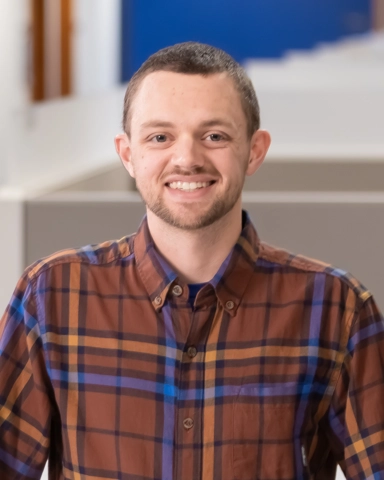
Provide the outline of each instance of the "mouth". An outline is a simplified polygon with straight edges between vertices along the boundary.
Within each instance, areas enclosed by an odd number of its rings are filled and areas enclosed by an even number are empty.
[[[215,183],[215,181],[203,182],[183,182],[180,181],[176,182],[166,183],[165,185],[170,188],[174,190],[179,190],[187,192],[193,192],[197,190],[209,187]]]

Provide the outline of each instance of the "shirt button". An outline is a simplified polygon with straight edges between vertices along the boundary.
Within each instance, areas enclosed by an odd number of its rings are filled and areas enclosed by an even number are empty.
[[[162,301],[161,297],[160,296],[156,296],[158,297],[155,297],[154,301],[155,305],[161,305]]]
[[[197,350],[195,346],[191,346],[187,349],[187,353],[190,358],[194,358],[197,354]]]
[[[231,310],[233,309],[235,305],[233,301],[227,301],[226,304],[226,308],[229,308],[227,309]]]
[[[183,292],[183,291],[180,285],[175,285],[172,289],[172,291],[173,295],[177,296],[181,296]]]
[[[183,424],[185,429],[188,430],[192,428],[194,424],[194,422],[192,418],[186,418],[185,420],[184,418]]]

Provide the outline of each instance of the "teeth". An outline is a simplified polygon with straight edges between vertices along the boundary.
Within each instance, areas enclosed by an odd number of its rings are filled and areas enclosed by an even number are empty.
[[[179,182],[173,182],[169,184],[169,187],[173,189],[177,189],[185,191],[193,191],[200,188],[204,188],[209,186],[211,182],[189,182],[191,183],[186,182],[182,182],[178,181]]]

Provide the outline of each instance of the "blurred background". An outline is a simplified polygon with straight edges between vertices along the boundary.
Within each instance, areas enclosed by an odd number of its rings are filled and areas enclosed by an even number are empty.
[[[244,65],[255,86],[261,106],[262,126],[271,132],[273,142],[269,155],[259,172],[245,183],[243,198],[262,239],[295,252],[318,258],[351,272],[372,291],[384,311],[383,256],[384,217],[384,1],[376,0],[224,0],[181,2],[177,0],[26,0],[19,2],[3,1],[0,19],[0,102],[0,247],[4,258],[0,272],[0,310],[4,311],[17,280],[25,267],[37,259],[58,250],[120,237],[136,231],[144,210],[133,183],[121,165],[114,149],[113,137],[120,132],[124,90],[132,74],[150,54],[165,46],[188,40],[204,42],[223,48]]]

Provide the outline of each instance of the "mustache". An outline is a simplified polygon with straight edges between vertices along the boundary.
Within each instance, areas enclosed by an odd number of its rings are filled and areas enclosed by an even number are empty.
[[[203,175],[218,176],[220,175],[218,170],[214,168],[195,167],[197,168],[184,169],[178,168],[176,168],[171,170],[164,173],[161,177],[162,178],[166,178],[170,176],[175,175],[186,176],[186,177],[194,175]]]

